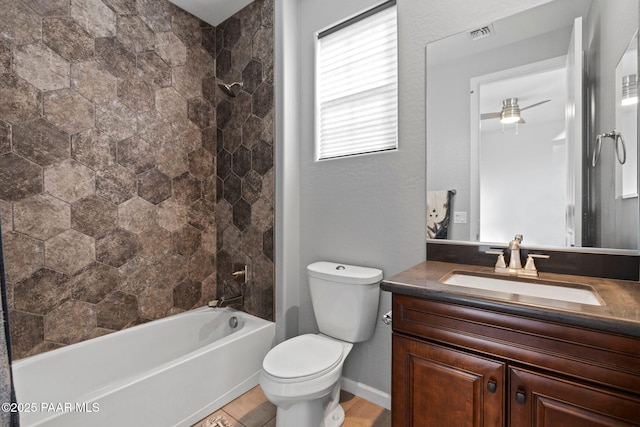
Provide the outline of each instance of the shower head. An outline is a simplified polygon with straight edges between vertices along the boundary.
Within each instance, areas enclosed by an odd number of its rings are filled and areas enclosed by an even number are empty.
[[[240,92],[243,87],[243,82],[234,82],[230,84],[225,84],[225,83],[221,81],[217,83],[220,88],[221,88],[224,93],[231,97],[236,97]]]

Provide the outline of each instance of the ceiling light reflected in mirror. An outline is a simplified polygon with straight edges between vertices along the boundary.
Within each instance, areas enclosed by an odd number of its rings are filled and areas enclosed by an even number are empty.
[[[637,75],[633,74],[624,76],[622,80],[622,96],[621,105],[626,106],[633,105],[638,103],[637,86]]]

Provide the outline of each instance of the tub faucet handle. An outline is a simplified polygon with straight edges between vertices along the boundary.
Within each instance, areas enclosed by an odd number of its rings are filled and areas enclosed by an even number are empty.
[[[236,271],[232,273],[232,276],[237,278],[242,277],[246,279],[248,275],[248,266],[245,264],[243,269],[241,270]]]

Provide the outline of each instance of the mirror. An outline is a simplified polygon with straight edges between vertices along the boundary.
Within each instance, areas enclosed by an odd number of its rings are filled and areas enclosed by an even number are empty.
[[[562,248],[583,247],[638,252],[638,232],[640,216],[637,191],[637,109],[618,120],[616,99],[622,96],[622,73],[633,74],[625,64],[637,65],[638,0],[554,0],[523,12],[429,44],[426,49],[427,214],[428,238],[505,245],[516,234],[523,234],[526,245],[539,247]],[[627,160],[621,165],[617,158],[615,131],[624,135]],[[602,137],[596,165],[591,166],[598,136],[609,133],[615,138]]]
[[[637,150],[638,140],[637,136],[638,120],[637,110],[638,98],[637,87],[638,65],[638,33],[636,32],[616,67],[615,76],[615,128],[617,132],[614,143],[618,162],[616,166],[616,197],[631,198],[638,197]]]

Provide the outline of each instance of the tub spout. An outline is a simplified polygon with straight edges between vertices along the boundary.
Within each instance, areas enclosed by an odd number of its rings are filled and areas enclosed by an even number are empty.
[[[244,303],[244,298],[243,294],[238,296],[227,299],[223,297],[223,298],[210,301],[208,304],[209,307],[217,308],[221,308],[233,306],[242,306]]]

